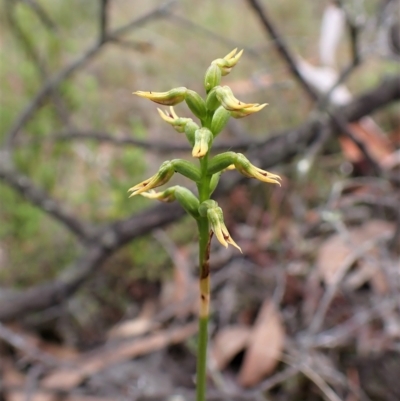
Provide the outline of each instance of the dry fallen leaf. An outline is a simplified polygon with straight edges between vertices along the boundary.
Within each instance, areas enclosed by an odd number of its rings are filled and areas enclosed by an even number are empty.
[[[385,166],[386,160],[391,160],[389,159],[395,150],[391,142],[371,117],[367,116],[354,123],[350,124],[348,126],[354,136],[364,143],[370,154],[373,159],[378,162],[381,166]],[[352,162],[358,162],[363,160],[364,156],[357,146],[348,138],[340,135],[339,140],[345,155],[348,160]]]
[[[224,369],[233,358],[241,351],[245,348],[249,340],[251,333],[251,327],[236,325],[234,326],[229,326],[225,327],[217,333],[213,340],[211,350],[211,355],[214,360],[216,368],[220,370]]]
[[[109,339],[134,337],[145,334],[153,327],[153,323],[152,319],[155,313],[155,308],[156,306],[153,300],[149,300],[144,303],[142,310],[139,315],[134,319],[128,320],[121,323],[115,326],[109,331],[108,336]]]
[[[41,381],[41,386],[48,389],[54,389],[67,391],[79,385],[85,378],[94,374],[108,367],[163,348],[171,344],[176,344],[181,342],[194,335],[197,330],[197,322],[193,323],[189,323],[184,326],[161,331],[151,334],[143,338],[135,339],[117,345],[109,348],[106,347],[96,352],[83,353],[77,360],[73,361],[76,366],[74,369],[62,368],[56,370],[50,374]]]
[[[372,220],[359,227],[348,230],[349,238],[345,238],[344,236],[337,234],[331,236],[320,246],[317,257],[317,265],[320,276],[327,285],[332,285],[343,276],[346,271],[340,271],[344,268],[349,269],[352,264],[363,256],[366,256],[376,260],[377,256],[377,245],[372,242],[381,238],[385,238],[392,235],[394,228],[393,224],[380,220]],[[371,280],[372,285],[376,286],[378,291],[382,291],[386,287],[382,281],[384,278],[374,264],[374,272],[367,277]],[[362,248],[368,244],[372,244],[364,250]],[[356,281],[355,277],[352,281]]]
[[[29,401],[55,401],[57,400],[56,395],[50,394],[43,392],[37,391],[29,397]],[[27,393],[26,391],[18,390],[14,390],[9,393],[6,398],[5,401],[26,401],[27,399]]]
[[[249,339],[249,345],[246,351],[243,362],[238,377],[239,384],[245,387],[253,386],[259,383],[262,379],[273,371],[280,360],[284,345],[285,333],[284,327],[282,323],[280,314],[273,303],[269,300],[265,300],[258,315],[252,332]]]

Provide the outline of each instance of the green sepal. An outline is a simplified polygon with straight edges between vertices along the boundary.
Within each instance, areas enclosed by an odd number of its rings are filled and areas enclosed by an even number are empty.
[[[207,173],[212,175],[217,173],[225,169],[234,163],[238,155],[234,152],[226,152],[215,156],[210,161],[209,160]]]
[[[204,85],[207,93],[213,88],[218,85],[220,84],[221,78],[221,69],[215,64],[213,64],[207,69],[204,80]]]
[[[186,212],[196,219],[200,217],[198,209],[200,204],[198,199],[189,189],[179,186],[175,186],[175,198],[180,204]]]
[[[211,124],[211,130],[215,138],[215,136],[216,136],[224,129],[228,122],[232,114],[228,111],[222,106],[220,106],[215,112],[212,119]]]
[[[206,106],[204,101],[200,95],[196,92],[192,90],[187,90],[185,100],[189,108],[193,113],[193,114],[201,120],[205,118],[207,113]]]
[[[207,110],[211,111],[215,111],[221,104],[221,103],[217,97],[217,91],[215,90],[221,86],[217,86],[217,87],[212,88],[208,94],[205,102]]]
[[[198,206],[198,211],[200,215],[200,216],[205,217],[207,216],[207,213],[209,209],[212,209],[218,207],[218,203],[215,201],[210,199],[201,203],[199,207]]]
[[[195,132],[200,128],[197,124],[192,121],[190,122],[188,122],[185,126],[184,131],[188,140],[192,147],[193,145],[194,147],[195,139]]]
[[[171,161],[171,162],[175,171],[195,182],[199,182],[201,178],[201,174],[199,168],[197,167],[193,164],[188,161],[181,159],[175,159]]]
[[[210,191],[209,196],[211,196],[215,190],[219,182],[220,178],[222,174],[221,170],[220,172],[213,174],[210,181]]]

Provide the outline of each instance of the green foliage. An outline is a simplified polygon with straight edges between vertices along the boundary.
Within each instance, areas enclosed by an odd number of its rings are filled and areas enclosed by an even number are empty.
[[[12,264],[4,266],[0,271],[0,281],[2,285],[20,287],[30,286],[34,283],[42,281],[44,276],[48,279],[52,278],[77,256],[77,249],[74,237],[50,217],[34,206],[25,201],[12,190],[0,183],[0,190],[2,201],[0,211],[0,240],[6,250],[7,258]]]

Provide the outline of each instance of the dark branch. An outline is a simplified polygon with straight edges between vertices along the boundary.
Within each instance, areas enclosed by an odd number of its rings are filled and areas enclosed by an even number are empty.
[[[358,63],[360,59],[359,50],[359,45],[360,27],[354,19],[349,13],[344,4],[342,0],[336,0],[337,5],[341,8],[344,13],[350,42],[353,61],[353,63]]]
[[[114,252],[133,239],[148,233],[155,228],[164,226],[182,217],[185,213],[178,205],[160,204],[126,220],[114,223],[99,232],[92,240],[86,248],[83,254],[75,263],[68,267],[60,277],[54,280],[20,292],[16,292],[1,299],[0,306],[0,321],[6,321],[13,320],[30,313],[42,310],[61,303],[74,293],[87,278]]]
[[[287,64],[290,70],[293,75],[308,94],[312,100],[316,100],[318,96],[314,90],[303,77],[299,71],[297,67],[295,59],[287,47],[285,42],[279,34],[277,30],[263,7],[261,5],[258,0],[248,0],[248,2],[254,10],[259,18],[262,24],[268,33],[271,38],[276,49],[283,59]]]
[[[99,42],[102,43],[104,42],[107,36],[108,26],[108,6],[109,0],[100,0],[100,27],[99,32],[100,30],[99,37]]]
[[[23,196],[27,200],[38,207],[44,212],[48,214],[63,224],[67,228],[82,240],[87,240],[93,231],[92,227],[87,223],[82,222],[78,218],[68,211],[66,207],[60,202],[53,199],[46,194],[46,192],[35,186],[29,178],[19,172],[14,168],[6,151],[2,151],[0,154],[0,180],[4,181],[8,185]]]
[[[46,28],[54,32],[57,30],[56,24],[55,24],[49,16],[44,8],[35,0],[23,0],[23,2],[27,4],[36,14],[39,19]]]
[[[33,43],[30,35],[27,35],[19,21],[15,16],[15,4],[6,2],[6,16],[12,32],[21,45],[23,50],[24,50],[36,68],[42,80],[45,81],[49,75],[48,68]],[[63,100],[56,88],[52,88],[49,94],[52,98],[55,108],[60,120],[64,125],[68,126],[69,120],[67,109]],[[33,6],[37,3],[28,1],[26,2],[28,5]]]
[[[49,140],[61,141],[78,140],[91,140],[99,142],[108,142],[118,146],[133,146],[142,148],[150,151],[164,153],[189,151],[193,150],[191,146],[185,142],[163,142],[137,139],[126,135],[112,135],[111,133],[94,131],[63,131],[65,132],[55,133],[49,137]],[[233,144],[232,142],[226,143],[217,141],[213,146],[213,150],[226,150],[227,148],[238,151],[247,149],[253,146],[257,146],[263,143],[265,141],[237,140]]]
[[[316,138],[321,129],[335,129],[335,121],[331,116],[327,115],[324,119],[312,119],[306,122],[298,128],[293,129],[276,134],[273,138],[267,140],[264,146],[257,148],[254,152],[254,157],[258,156],[262,163],[262,168],[268,168],[281,162],[289,160],[294,156],[299,153]],[[345,106],[334,111],[340,113],[346,123],[356,121],[365,116],[392,102],[400,100],[400,75],[394,75],[384,80],[376,87],[361,95]]]

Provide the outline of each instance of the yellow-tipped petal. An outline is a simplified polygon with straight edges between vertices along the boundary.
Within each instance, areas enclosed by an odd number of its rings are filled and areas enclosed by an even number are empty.
[[[183,87],[177,87],[179,88],[174,88],[169,91],[165,92],[155,92],[137,91],[132,93],[136,95],[150,100],[156,103],[169,106],[177,104],[185,100],[187,88]]]
[[[241,249],[232,238],[229,233],[226,227],[224,222],[222,209],[218,206],[214,200],[212,204],[209,200],[209,204],[206,206],[207,210],[207,217],[211,228],[219,242],[225,247],[228,247],[228,243],[229,244],[234,246],[242,252]],[[199,210],[201,215],[200,208]],[[205,203],[201,204],[204,205]]]
[[[264,104],[255,104],[251,107],[249,107],[237,110],[231,111],[230,113],[232,117],[237,119],[239,118],[243,118],[249,115],[257,112],[261,110],[266,106],[269,105],[266,103]]]
[[[226,238],[226,240],[229,244],[234,246],[235,247],[242,253],[243,253],[241,249],[228,233],[229,237],[230,238]]]
[[[255,178],[263,182],[281,185],[280,182],[281,179],[280,176],[261,169],[255,166],[241,153],[237,153],[235,157],[234,164],[236,169],[242,174],[247,177]]]
[[[157,108],[157,110],[161,118],[166,122],[173,125],[174,119],[168,112],[164,111],[159,108]]]
[[[235,98],[230,87],[226,86],[222,87],[216,87],[216,95],[222,106],[226,109],[230,111],[235,111],[260,106],[257,104],[249,104],[242,102]]]
[[[228,60],[234,57],[237,51],[237,48],[234,49],[224,57],[222,57],[226,60]],[[244,50],[240,51],[243,52],[243,51]]]
[[[209,129],[205,128],[201,128],[201,129],[196,130],[194,137],[194,146],[192,152],[192,156],[196,158],[201,158],[205,156],[209,150],[210,147],[213,140],[213,135],[211,131]]]
[[[173,106],[170,106],[170,114],[174,119],[178,119],[179,118],[174,109]]]
[[[243,50],[236,54],[237,50],[237,48],[233,50],[223,58],[221,58],[217,59],[212,62],[212,65],[216,65],[220,68],[221,72],[221,75],[224,76],[228,75],[234,66],[236,65],[240,58],[243,52]]]
[[[192,119],[188,118],[180,118],[175,112],[172,106],[171,105],[169,113],[168,111],[164,111],[158,108],[158,112],[160,116],[164,121],[173,126],[173,127],[177,132],[181,133],[185,131],[185,129],[186,125],[190,122],[192,122]]]
[[[168,182],[175,172],[174,166],[173,162],[169,161],[165,161],[160,167],[158,172],[155,175],[128,189],[128,192],[132,192],[129,197],[132,197],[143,193],[160,186]]]
[[[141,193],[141,196],[154,200],[158,200],[162,202],[169,203],[175,201],[175,187],[171,187],[166,190],[161,192],[157,192],[153,190]]]

